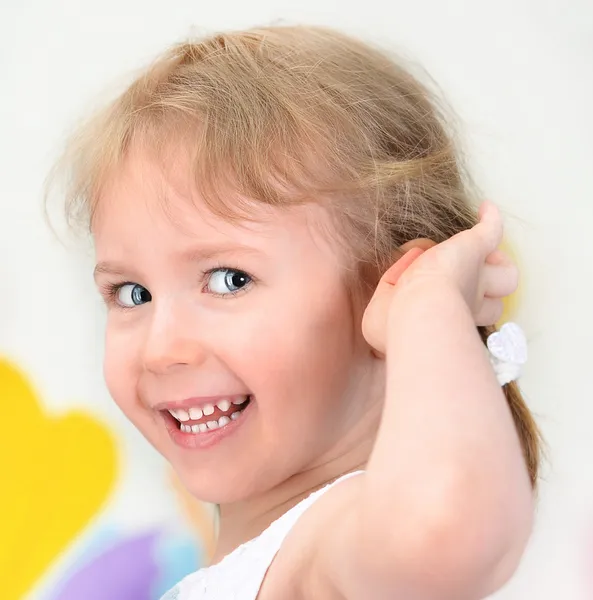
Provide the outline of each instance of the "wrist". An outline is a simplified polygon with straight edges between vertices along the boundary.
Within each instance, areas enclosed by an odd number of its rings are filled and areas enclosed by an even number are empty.
[[[460,289],[451,282],[444,278],[428,276],[407,283],[394,293],[388,316],[386,343],[387,357],[394,352],[397,356],[400,352],[408,353],[417,339],[432,344],[438,340],[446,340],[446,344],[450,346],[465,331],[476,333],[475,320]]]

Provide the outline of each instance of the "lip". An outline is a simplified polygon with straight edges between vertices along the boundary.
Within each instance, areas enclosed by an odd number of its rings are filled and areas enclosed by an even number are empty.
[[[178,422],[168,411],[168,409],[161,409],[160,413],[167,431],[173,442],[179,447],[190,450],[204,450],[212,448],[228,437],[236,432],[250,416],[255,401],[252,399],[239,418],[220,428],[197,434],[182,432],[178,426]],[[229,396],[218,397],[219,399],[224,398]],[[195,403],[188,406],[197,406]],[[179,404],[175,405],[179,408]]]
[[[248,393],[241,394],[233,393],[234,394],[211,396],[192,397],[180,401],[164,402],[153,406],[154,410],[163,411],[181,409],[187,409],[193,407],[201,407],[208,404],[215,405],[220,401],[224,399],[227,399],[231,401],[252,396]]]

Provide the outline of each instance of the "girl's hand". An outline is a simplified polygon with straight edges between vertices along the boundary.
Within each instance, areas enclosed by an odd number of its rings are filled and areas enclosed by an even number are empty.
[[[394,295],[407,288],[412,288],[422,282],[431,282],[432,286],[418,286],[419,290],[439,291],[439,287],[452,287],[458,291],[474,317],[476,325],[484,326],[493,325],[500,318],[503,308],[502,299],[515,291],[518,283],[518,269],[509,257],[497,248],[502,239],[503,231],[502,219],[496,206],[486,201],[480,208],[479,224],[425,251],[415,248],[405,254],[387,270],[381,279],[363,317],[363,332],[368,343],[379,353],[385,353],[388,316]]]

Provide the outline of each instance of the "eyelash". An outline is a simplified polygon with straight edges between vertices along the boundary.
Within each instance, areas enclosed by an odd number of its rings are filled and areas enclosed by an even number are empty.
[[[108,283],[101,286],[101,294],[104,298],[107,305],[110,306],[114,305],[121,310],[129,310],[135,307],[124,306],[120,304],[117,300],[117,295],[122,288],[127,285],[136,285],[134,282],[128,281],[117,283]]]
[[[235,297],[243,293],[256,282],[256,278],[247,272],[240,268],[222,264],[202,272],[202,275],[206,280],[205,286],[213,274],[219,271],[232,271],[241,273],[248,276],[250,281],[245,287],[235,291],[231,291],[225,294],[219,294],[211,292],[206,292],[211,296],[225,299],[231,297]],[[101,293],[105,298],[108,305],[115,305],[122,310],[130,310],[136,307],[128,306],[124,306],[118,303],[117,299],[117,295],[122,288],[127,285],[142,285],[131,281],[125,281],[118,283],[108,283],[102,286]]]

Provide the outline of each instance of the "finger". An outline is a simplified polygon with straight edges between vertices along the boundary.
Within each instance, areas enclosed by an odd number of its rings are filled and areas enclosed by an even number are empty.
[[[517,267],[512,263],[508,265],[502,266],[486,264],[483,269],[483,290],[484,296],[491,298],[502,298],[511,294],[516,291],[519,280],[519,272]]]
[[[490,326],[496,324],[502,316],[504,308],[502,300],[498,299],[485,298],[479,311],[475,317],[475,321],[478,326]]]
[[[480,222],[471,230],[479,235],[482,241],[482,249],[485,257],[489,255],[496,250],[502,240],[503,234],[503,223],[501,215],[497,207],[493,203],[486,201],[480,206],[479,213]]]
[[[422,248],[413,248],[407,252],[390,267],[383,275],[380,283],[386,283],[394,286],[405,271],[424,251]]]
[[[383,356],[385,352],[385,334],[390,307],[394,292],[394,286],[405,271],[424,251],[419,248],[413,248],[405,254],[384,273],[365,311],[362,324],[364,337],[375,350],[378,356]]]
[[[506,253],[498,248],[486,258],[486,263],[493,265],[506,266],[515,264],[514,260]]]

